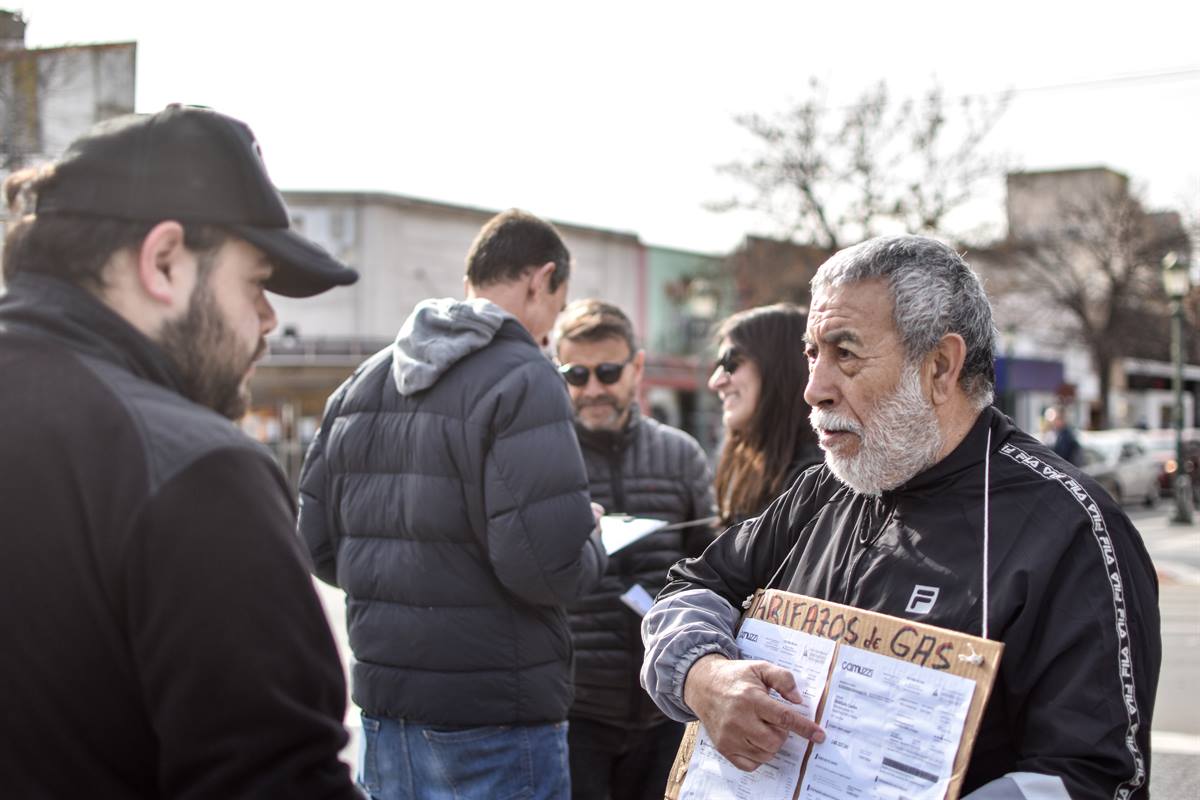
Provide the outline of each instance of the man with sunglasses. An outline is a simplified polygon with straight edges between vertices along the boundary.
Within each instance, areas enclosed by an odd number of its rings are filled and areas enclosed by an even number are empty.
[[[570,304],[559,318],[555,330],[555,351],[575,412],[575,425],[587,469],[592,499],[611,512],[658,518],[674,524],[612,554],[600,586],[567,608],[576,649],[576,698],[570,713],[569,742],[573,798],[661,798],[682,733],[682,725],[664,716],[637,683],[637,674],[644,655],[639,631],[641,615],[636,598],[644,592],[647,601],[665,585],[667,568],[683,557],[699,554],[712,538],[711,516],[714,512],[711,477],[705,453],[690,435],[640,414],[636,400],[644,369],[645,353],[636,346],[631,321],[618,307],[591,298]]]
[[[364,746],[359,781],[376,800],[423,798],[568,797],[566,717],[572,699],[572,655],[563,606],[597,581],[605,566],[563,381],[538,347],[564,305],[571,258],[554,226],[523,211],[511,210],[496,216],[481,229],[467,256],[466,300],[436,299],[419,302],[392,345],[371,358],[333,395],[302,472],[300,526],[318,577],[347,592],[347,626],[353,654],[352,694],[362,711]]]

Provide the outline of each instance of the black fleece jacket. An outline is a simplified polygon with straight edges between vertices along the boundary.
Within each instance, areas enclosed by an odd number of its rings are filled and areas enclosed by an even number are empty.
[[[20,276],[0,299],[0,604],[0,791],[5,797],[202,798],[350,798],[359,796],[337,754],[344,745],[345,685],[333,640],[294,535],[294,507],[281,474],[269,455],[230,422],[178,395],[178,377],[161,350],[90,294],[51,278]]]

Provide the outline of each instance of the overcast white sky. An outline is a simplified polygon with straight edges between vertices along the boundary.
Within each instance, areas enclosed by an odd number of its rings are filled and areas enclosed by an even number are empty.
[[[1006,3],[635,2],[479,2],[356,0],[329,3],[210,0],[0,0],[0,7],[24,11],[29,46],[137,40],[137,109],[150,112],[176,101],[207,105],[246,120],[257,133],[271,174],[283,189],[376,189],[488,208],[519,206],[554,219],[636,232],[648,243],[715,252],[731,248],[748,229],[770,234],[770,222],[704,211],[702,203],[727,196],[732,188],[713,166],[745,154],[748,142],[731,118],[736,112],[780,110],[800,95],[813,74],[829,83],[832,102],[848,102],[883,77],[897,94],[921,92],[936,77],[951,95],[1019,90],[991,141],[1026,169],[1106,164],[1143,183],[1154,206],[1173,207],[1200,200],[1200,3],[1156,0],[1115,3],[1010,0]]]

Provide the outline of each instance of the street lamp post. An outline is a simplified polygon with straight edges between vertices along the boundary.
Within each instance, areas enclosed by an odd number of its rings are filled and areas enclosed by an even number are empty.
[[[1170,522],[1181,524],[1191,524],[1193,520],[1191,479],[1184,468],[1183,439],[1184,408],[1182,399],[1183,383],[1183,301],[1190,288],[1190,278],[1187,262],[1171,251],[1163,258],[1163,283],[1165,291],[1172,303],[1172,336],[1171,345],[1174,370],[1173,377],[1173,388],[1175,405],[1174,424],[1176,435],[1176,466],[1174,484],[1175,507]]]

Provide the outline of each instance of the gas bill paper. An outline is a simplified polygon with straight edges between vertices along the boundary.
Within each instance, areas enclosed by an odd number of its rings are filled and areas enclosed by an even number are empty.
[[[971,680],[849,646],[842,646],[838,652],[821,721],[827,736],[825,743],[813,746],[797,800],[853,800],[860,797],[882,800],[941,800],[946,794],[975,685]]]
[[[718,753],[707,733],[701,725],[679,797],[683,800],[792,800],[795,791],[808,741],[791,733],[784,745],[774,758],[751,773],[743,772]],[[791,671],[803,700],[796,708],[804,717],[814,720],[836,647],[835,641],[750,618],[743,622],[737,637],[742,659],[768,661]]]

